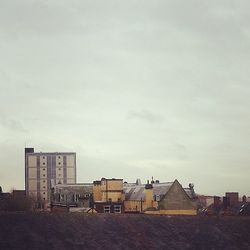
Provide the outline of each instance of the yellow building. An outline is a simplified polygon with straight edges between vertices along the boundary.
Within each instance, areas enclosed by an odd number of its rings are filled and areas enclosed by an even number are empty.
[[[123,203],[124,199],[123,184],[123,179],[116,179],[114,178],[110,179],[102,178],[101,181],[94,181],[93,184],[93,197],[94,207],[97,212],[112,213],[119,213],[123,212]]]
[[[116,179],[114,178],[110,179],[102,178],[101,181],[94,181],[93,184],[93,198],[94,202],[100,201],[103,202],[115,202],[122,201],[124,200],[123,189],[123,179]]]

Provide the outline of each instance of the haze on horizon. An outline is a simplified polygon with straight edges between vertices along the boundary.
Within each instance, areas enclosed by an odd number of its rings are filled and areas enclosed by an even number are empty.
[[[80,0],[64,1],[2,0],[0,4],[0,174],[0,184],[5,192],[14,187],[20,189],[24,188],[24,145],[34,147],[36,151],[73,151],[77,153],[77,176],[79,182],[91,182],[102,177],[116,177],[131,182],[139,177],[144,182],[152,176],[161,181],[172,181],[177,178],[185,188],[190,182],[194,183],[196,192],[207,194],[222,194],[227,191],[237,191],[250,196],[249,178],[250,174],[250,90],[249,79],[250,57],[250,2],[244,1],[166,0],[146,1],[111,1]]]

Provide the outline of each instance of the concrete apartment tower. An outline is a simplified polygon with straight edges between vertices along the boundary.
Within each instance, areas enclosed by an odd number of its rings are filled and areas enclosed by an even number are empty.
[[[50,202],[50,192],[51,188],[56,184],[76,184],[76,152],[34,152],[34,148],[25,148],[25,185],[26,195],[30,197],[36,197],[38,201],[46,202]]]

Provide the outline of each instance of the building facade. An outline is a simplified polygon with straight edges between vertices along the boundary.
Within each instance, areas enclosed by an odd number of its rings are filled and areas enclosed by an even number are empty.
[[[125,212],[132,213],[162,214],[171,215],[197,215],[197,202],[195,194],[191,185],[189,188],[183,188],[179,182],[176,180],[173,182],[165,182],[161,183],[158,181],[145,184],[124,184],[124,191],[125,195],[124,206]]]
[[[46,202],[50,201],[50,192],[51,188],[58,184],[76,184],[76,152],[34,152],[34,148],[25,148],[25,184],[26,196],[33,197],[39,201]]]
[[[101,181],[94,181],[93,184],[93,203],[94,207],[93,208],[99,213],[120,213],[124,212],[124,202],[123,204],[124,198],[123,183],[123,179],[119,179],[113,178],[112,179],[102,178]]]
[[[85,208],[88,210],[91,206],[93,187],[92,183],[79,183],[77,184],[58,184],[54,186],[55,187],[51,189],[51,205],[55,207],[56,206],[63,206],[80,207]]]
[[[180,215],[197,215],[197,199],[191,183],[188,188],[183,188],[180,183],[176,180],[173,182],[165,182],[161,183],[158,181],[154,182],[152,179],[151,183],[143,184],[139,182],[133,183],[123,183],[123,179],[116,179],[114,178],[110,179],[102,178],[101,181],[93,181],[93,199],[94,209],[99,213],[140,213],[157,214]]]

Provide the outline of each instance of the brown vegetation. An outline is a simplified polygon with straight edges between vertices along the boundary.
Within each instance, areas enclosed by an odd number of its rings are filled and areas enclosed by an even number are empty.
[[[67,214],[27,213],[0,213],[0,249],[4,250],[11,249],[51,249],[49,250],[58,249],[62,250],[67,249],[250,249],[250,240],[249,236],[250,228],[250,217],[225,217],[221,218],[213,217],[175,217],[161,216],[112,214]]]

